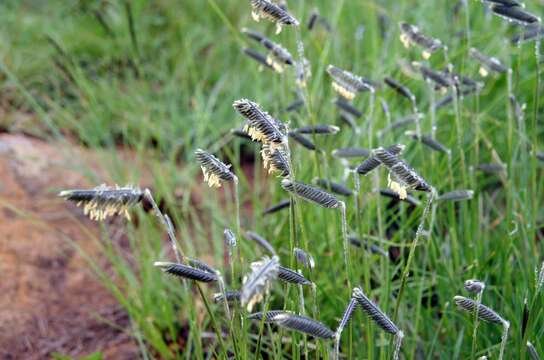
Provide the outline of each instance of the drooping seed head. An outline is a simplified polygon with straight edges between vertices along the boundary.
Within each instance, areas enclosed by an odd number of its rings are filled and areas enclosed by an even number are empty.
[[[459,201],[468,200],[472,199],[474,195],[474,191],[472,190],[453,190],[455,191],[448,192],[441,195],[437,198],[437,201]]]
[[[181,264],[177,263],[167,262],[155,262],[153,265],[159,268],[164,272],[171,275],[175,276],[189,279],[202,282],[213,282],[218,280],[217,274],[208,272],[204,270]]]
[[[204,177],[204,181],[211,187],[221,187],[221,181],[237,181],[236,176],[232,173],[230,169],[230,165],[227,165],[222,162],[213,155],[201,149],[197,149],[195,152],[195,156],[197,160],[200,164]]]
[[[225,294],[221,293],[215,293],[214,296],[214,302],[219,303],[219,302],[223,302],[226,296],[227,303],[228,302],[238,302],[240,299],[240,292],[235,290],[233,291],[226,291]]]
[[[401,41],[406,48],[408,48],[413,45],[416,45],[423,48],[422,57],[427,60],[434,52],[443,47],[443,43],[439,40],[426,35],[420,32],[419,28],[413,25],[408,24],[402,21],[399,25],[401,33],[400,38]]]
[[[276,34],[280,33],[282,29],[282,25],[300,26],[298,20],[296,19],[285,10],[278,5],[274,3],[267,0],[251,0],[252,12],[252,16],[254,20],[258,22],[261,18],[265,18],[275,23],[277,27]]]
[[[77,206],[83,206],[84,214],[89,216],[91,220],[102,221],[110,216],[119,215],[123,215],[130,221],[128,209],[136,204],[141,202],[145,192],[132,186],[118,187],[119,186],[111,187],[103,184],[93,189],[83,189],[65,190],[60,192],[59,196],[69,201],[75,202]]]
[[[374,92],[375,90],[373,85],[367,80],[348,71],[339,68],[332,65],[327,66],[327,71],[333,80],[333,88],[338,94],[347,99],[351,100],[360,92],[365,91],[369,91]]]
[[[342,184],[338,183],[326,179],[322,179],[317,178],[313,179],[313,183],[320,187],[330,191],[333,193],[344,196],[352,196],[354,193],[354,191],[350,189],[346,186]]]
[[[266,67],[274,70],[274,68],[269,64],[267,60],[267,56],[253,49],[249,48],[244,48],[243,50],[244,54],[258,62],[258,63],[263,66],[259,68],[262,69],[262,67]]]
[[[411,130],[405,131],[405,135],[410,137],[415,140],[418,141],[435,151],[447,154],[451,154],[451,150],[441,143],[429,135],[425,134],[418,135],[417,132]]]
[[[279,144],[285,141],[285,126],[279,121],[275,119],[266,112],[262,110],[258,104],[246,99],[234,101],[233,106],[248,122],[244,129],[254,140],[265,143],[271,142]]]
[[[301,134],[335,134],[339,132],[340,128],[336,126],[332,125],[311,125],[309,126],[305,126],[294,129],[293,131],[298,133]]]
[[[504,325],[507,322],[503,318],[494,311],[488,307],[473,300],[465,297],[459,296],[455,296],[454,301],[459,308],[467,312],[472,313],[477,309],[477,315],[480,320],[482,320],[493,323],[502,324]]]
[[[268,173],[277,173],[280,177],[285,177],[290,175],[289,155],[287,151],[283,145],[273,145],[269,143],[266,143],[262,145],[261,153],[263,160],[263,165],[265,169],[268,169]]]
[[[530,26],[526,26],[523,31],[519,33],[514,35],[511,39],[511,43],[514,45],[519,45],[523,43],[531,41],[542,38],[544,35],[544,28],[538,24]]]
[[[292,181],[287,179],[283,179],[281,183],[283,189],[297,196],[326,208],[340,208],[341,202],[337,198],[330,194],[322,190],[306,184],[299,182]]]
[[[303,266],[307,268],[312,269],[315,267],[315,262],[312,256],[304,251],[304,250],[295,247],[293,251],[294,251],[295,259],[296,259],[298,263],[302,264]]]
[[[487,56],[480,52],[475,48],[471,48],[469,51],[470,56],[480,63],[481,67],[479,72],[482,77],[488,76],[489,72],[493,71],[499,73],[506,73],[508,69],[496,58]]]
[[[414,104],[416,100],[415,96],[409,88],[403,85],[392,78],[388,77],[385,77],[384,80],[385,84],[387,85],[401,96],[406,98]]]
[[[355,107],[349,102],[345,100],[340,97],[339,96],[336,100],[335,98],[334,104],[340,109],[350,114],[356,118],[360,118],[363,114],[362,112]]]
[[[291,269],[284,267],[280,265],[278,269],[278,279],[279,279],[285,282],[300,285],[312,285],[311,281],[307,280],[304,276],[297,272]]]
[[[255,242],[270,253],[275,256],[276,252],[271,244],[264,238],[258,234],[254,232],[248,230],[245,234],[246,237],[251,240]]]
[[[365,176],[382,164],[376,156],[374,156],[371,151],[371,155],[359,165],[356,170],[358,174]],[[395,144],[385,149],[395,155],[400,155],[404,151],[405,147],[403,144]]]
[[[361,289],[357,287],[353,289],[352,296],[358,303],[364,312],[379,326],[385,331],[392,334],[396,334],[400,332],[399,328],[394,324],[384,312],[365,295]]]
[[[288,313],[282,313],[273,317],[271,321],[276,324],[283,327],[310,335],[318,338],[327,339],[331,339],[335,337],[335,333],[323,324],[313,319],[304,316]]]
[[[516,23],[523,26],[526,26],[538,23],[540,23],[540,18],[537,16],[524,10],[522,7],[516,6],[494,5],[491,7],[491,11],[495,14],[507,20],[507,21]]]
[[[291,138],[296,142],[301,145],[305,148],[313,151],[317,149],[316,145],[308,138],[305,136],[297,132],[293,131],[289,131],[288,135]]]
[[[271,322],[276,316],[284,314],[292,314],[292,312],[290,311],[278,310],[268,310],[270,311],[253,313],[248,315],[247,318],[251,320],[256,320],[261,321],[264,316],[264,321],[267,322]]]
[[[237,243],[236,237],[232,230],[225,228],[224,231],[223,236],[224,234],[224,241],[226,246],[229,247],[236,247]]]
[[[284,200],[283,200],[277,204],[271,206],[263,211],[262,215],[267,215],[272,214],[284,209],[289,208],[290,204],[290,200],[288,199]]]
[[[246,307],[250,312],[255,304],[262,301],[268,292],[272,282],[276,279],[278,275],[279,265],[278,258],[275,256],[271,258],[265,257],[261,260],[251,264],[251,272],[244,279],[241,291],[241,302],[242,306]]]
[[[331,155],[338,158],[351,158],[368,157],[370,154],[370,150],[365,148],[345,147],[347,148],[339,148],[332,151]]]

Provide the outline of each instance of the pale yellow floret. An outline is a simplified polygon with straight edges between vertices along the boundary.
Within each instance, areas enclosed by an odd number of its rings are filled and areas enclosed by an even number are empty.
[[[254,21],[259,22],[260,20],[260,16],[259,12],[255,11],[253,11],[252,10],[251,15]]]
[[[400,199],[403,200],[407,198],[407,192],[406,187],[399,183],[393,180],[389,177],[388,180],[388,187],[392,190],[398,194]]]
[[[279,73],[283,73],[284,69],[284,65],[280,62],[277,61],[273,55],[268,55],[266,59],[267,64],[271,66],[275,71]]]
[[[349,100],[353,100],[354,99],[356,94],[352,91],[341,85],[336,82],[333,82],[332,85],[333,89],[338,93],[345,98]]]
[[[254,141],[263,142],[261,143],[266,143],[268,142],[266,136],[261,132],[253,127],[252,127],[247,124],[246,124],[243,129]]]
[[[405,48],[410,48],[411,44],[409,37],[405,34],[404,33],[400,35],[400,40]]]
[[[422,54],[421,54],[424,59],[427,60],[431,57],[432,53],[430,51],[426,50],[422,51]]]
[[[489,74],[488,70],[484,67],[482,65],[479,70],[479,74],[483,77],[487,77]]]
[[[276,35],[281,33],[282,29],[282,25],[280,23],[276,23]]]
[[[209,186],[210,187],[214,187],[218,188],[222,186],[221,185],[220,179],[217,175],[212,173],[208,171],[205,167],[201,166],[204,176],[204,180]]]

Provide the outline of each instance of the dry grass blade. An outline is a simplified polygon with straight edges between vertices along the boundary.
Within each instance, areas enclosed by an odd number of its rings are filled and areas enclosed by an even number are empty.
[[[413,45],[416,45],[424,49],[422,55],[423,59],[428,59],[432,54],[438,50],[443,47],[442,42],[439,40],[428,36],[421,33],[418,27],[408,24],[402,21],[399,25],[401,33],[400,39],[404,46],[408,48]]]
[[[299,24],[298,20],[296,19],[285,10],[281,7],[272,2],[265,0],[251,0],[251,5],[253,10],[252,15],[253,19],[258,22],[261,18],[265,18],[277,24],[277,28],[276,33],[280,33],[283,25],[287,25],[298,26]]]
[[[218,280],[217,274],[189,266],[177,263],[167,262],[155,262],[154,266],[158,267],[164,272],[168,274],[197,281],[204,282],[213,282]]]
[[[491,309],[483,304],[479,304],[475,301],[471,299],[465,297],[459,296],[455,296],[454,300],[457,306],[461,309],[467,312],[472,313],[477,309],[477,314],[479,319],[492,323],[501,324],[503,325],[506,321],[501,316]]]
[[[253,241],[273,255],[276,255],[276,252],[270,243],[264,238],[255,232],[247,231],[244,235],[249,239]]]
[[[276,279],[278,275],[279,265],[278,258],[275,256],[271,258],[264,257],[261,261],[255,262],[251,264],[251,272],[244,279],[241,291],[241,305],[246,307],[247,311],[251,311],[251,310],[255,304],[263,300],[264,296],[268,293],[272,281]]]
[[[323,324],[313,319],[304,316],[287,313],[282,313],[284,314],[279,314],[273,317],[271,321],[282,327],[300,332],[319,338],[326,339],[330,339],[334,338],[335,334],[334,332]]]
[[[261,153],[263,160],[263,165],[265,169],[268,169],[268,173],[276,173],[280,176],[284,177],[289,176],[290,172],[290,168],[288,154],[282,145],[273,145],[266,143],[262,145]]]
[[[369,81],[362,78],[349,72],[336,67],[332,65],[327,66],[327,71],[333,80],[333,88],[338,94],[347,99],[351,100],[355,97],[357,93],[364,91],[369,91],[374,92],[374,87]]]
[[[352,294],[353,298],[357,300],[362,309],[375,323],[385,331],[391,334],[397,334],[401,331],[398,328],[381,309],[370,300],[366,296],[360,288],[354,288]]]
[[[470,56],[476,60],[480,63],[481,67],[479,71],[480,75],[485,77],[492,71],[499,73],[505,73],[509,70],[495,57],[490,57],[485,55],[474,48],[470,48],[469,51]]]
[[[293,131],[300,134],[335,134],[339,132],[340,128],[336,126],[332,125],[314,125],[310,126],[305,126],[294,129]]]
[[[328,190],[336,194],[344,196],[352,196],[354,192],[343,184],[338,183],[325,179],[319,179],[317,178],[313,180],[314,184],[315,184],[320,187]]]
[[[290,200],[289,199],[285,199],[287,200],[284,200],[279,203],[268,208],[263,211],[263,215],[267,215],[272,214],[284,209],[289,208],[290,204]]]
[[[281,183],[283,189],[297,196],[326,208],[340,208],[341,202],[332,195],[322,190],[300,182],[296,182],[285,179]]]
[[[332,151],[332,156],[339,158],[350,158],[367,157],[371,154],[369,149],[362,148],[348,147],[346,148],[339,148]]]
[[[459,201],[468,200],[472,199],[474,195],[474,191],[472,190],[455,190],[441,195],[436,199],[439,201]]]
[[[254,140],[265,143],[269,142],[281,144],[285,138],[285,126],[277,120],[273,118],[266,112],[261,109],[258,104],[247,99],[241,99],[234,102],[233,106],[242,116],[248,120],[248,124],[243,128]]]
[[[372,154],[368,159],[364,160],[356,169],[357,173],[361,175],[366,175],[376,168],[382,164],[380,160]],[[405,146],[401,144],[394,144],[396,145],[389,146],[386,150],[395,155],[399,155],[405,150]]]
[[[59,196],[69,201],[75,202],[77,206],[83,206],[84,214],[89,216],[93,220],[101,221],[110,216],[121,214],[130,220],[128,209],[132,206],[142,201],[145,192],[135,187],[128,186],[122,187],[110,187],[103,184],[93,189],[83,189],[65,190],[60,192]]]
[[[213,155],[201,149],[197,149],[195,152],[196,160],[200,163],[204,176],[204,181],[211,187],[221,187],[221,181],[237,181],[236,177],[230,170],[230,165],[227,165],[222,162]]]
[[[282,280],[282,281],[294,284],[303,285],[312,285],[311,281],[307,280],[304,276],[293,270],[282,266],[279,266],[278,271],[278,279]]]

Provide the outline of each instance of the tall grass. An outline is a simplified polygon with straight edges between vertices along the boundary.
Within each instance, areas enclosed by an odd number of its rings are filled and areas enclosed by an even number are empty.
[[[300,291],[296,285],[274,282],[260,309],[291,310],[314,318],[332,329],[336,327],[351,296],[351,286],[359,286],[385,313],[397,313],[394,321],[404,332],[402,356],[432,358],[498,357],[501,329],[481,322],[474,333],[472,314],[459,313],[451,303],[469,277],[486,281],[485,303],[511,322],[504,358],[525,357],[528,340],[541,355],[544,351],[543,301],[535,286],[543,256],[543,166],[534,153],[542,150],[542,109],[539,104],[540,84],[533,42],[514,47],[506,40],[519,29],[486,12],[483,3],[468,0],[464,8],[448,2],[424,1],[289,1],[289,11],[302,23],[298,31],[286,25],[280,35],[274,35],[275,26],[263,19],[257,24],[251,18],[249,1],[131,1],[129,7],[123,2],[6,1],[0,4],[0,90],[11,111],[28,111],[44,123],[42,137],[51,138],[62,136],[99,151],[111,178],[119,184],[141,182],[144,167],[157,200],[162,200],[174,223],[182,254],[207,261],[226,274],[222,234],[226,226],[236,230],[240,259],[228,284],[241,284],[241,274],[249,272],[249,264],[263,255],[261,249],[239,235],[234,198],[240,195],[241,229],[258,232],[273,244],[283,266],[296,267],[292,248],[301,248],[315,258],[315,269],[300,269],[315,286]],[[159,220],[138,210],[137,223],[103,225],[98,243],[112,266],[102,270],[89,258],[92,268],[129,314],[144,358],[205,358],[235,354],[241,359],[258,357],[315,358],[332,353],[333,344],[269,324],[247,321],[245,310],[234,306],[235,322],[229,323],[222,303],[210,303],[216,288],[168,279],[152,266],[154,261],[175,258]],[[379,190],[387,186],[387,169],[380,167],[368,176],[358,178],[357,195],[340,199],[345,202],[348,230],[369,246],[349,249],[349,259],[344,258],[343,226],[338,213],[293,198],[290,209],[261,217],[262,210],[289,197],[277,179],[262,170],[258,144],[229,135],[243,121],[231,108],[232,101],[245,97],[256,100],[291,129],[301,126],[332,123],[338,117],[333,90],[326,69],[329,63],[379,83],[387,75],[407,86],[416,96],[422,134],[430,134],[452,151],[450,155],[433,152],[403,133],[411,127],[378,133],[389,125],[375,98],[388,102],[392,120],[414,113],[413,104],[379,85],[376,98],[369,92],[358,93],[353,104],[365,114],[357,120],[360,136],[339,121],[342,130],[336,135],[308,135],[318,150],[311,152],[292,141],[288,142],[293,180],[309,183],[315,177],[351,185],[354,175],[331,153],[333,149],[350,146],[372,148],[400,143],[408,145],[402,156],[441,194],[460,189],[473,189],[472,200],[432,203],[428,216],[423,219],[425,196],[412,192],[424,204],[417,206],[381,196]],[[443,95],[399,62],[423,61],[420,48],[405,49],[400,41],[398,22],[413,23],[448,46],[447,58],[440,53],[433,54],[426,65],[438,70],[452,63],[454,71],[486,83],[478,95],[462,97],[435,111],[434,105]],[[294,68],[286,68],[282,75],[263,68],[241,52],[244,47],[258,47],[241,33],[242,27],[258,30],[297,55],[297,31],[304,45],[304,55],[311,63],[312,76],[301,91],[306,106],[295,112],[282,112],[297,97]],[[393,353],[391,338],[357,311],[341,338],[340,352],[352,358],[387,358]],[[239,181],[239,195],[229,185],[217,190],[203,187],[193,153],[196,148],[208,149],[230,164]],[[479,78],[479,64],[469,58],[470,46],[512,65],[512,83],[504,73]],[[524,118],[517,126],[510,110],[509,87],[519,102],[527,104]],[[309,32],[304,25],[315,6],[333,28],[331,32],[318,24]],[[136,164],[123,163],[117,151],[120,146],[132,149],[139,156]],[[507,169],[493,173],[481,171],[477,165],[501,162]],[[128,235],[128,253],[114,234],[121,229]],[[367,251],[372,244],[388,250],[389,258]],[[542,14],[542,6],[529,1],[525,10]],[[224,349],[218,347],[217,334],[224,334]],[[214,317],[203,314],[206,306]],[[379,28],[386,17],[383,35]]]

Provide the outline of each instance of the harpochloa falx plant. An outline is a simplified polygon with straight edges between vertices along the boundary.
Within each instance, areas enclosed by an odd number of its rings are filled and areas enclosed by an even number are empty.
[[[230,276],[224,280],[220,271],[202,261],[185,256],[178,245],[174,228],[168,216],[162,213],[148,191],[133,187],[109,187],[104,185],[88,190],[69,190],[61,192],[59,196],[83,206],[84,213],[94,220],[102,220],[115,215],[129,216],[129,209],[147,199],[168,235],[177,261],[157,261],[153,265],[167,274],[182,279],[187,291],[189,285],[199,290],[223,354],[217,353],[218,357],[243,357],[249,350],[260,356],[263,336],[272,336],[265,346],[275,348],[269,353],[277,355],[287,343],[298,358],[312,358],[307,349],[316,350],[316,357],[325,358],[332,348],[334,358],[339,360],[342,333],[359,308],[380,330],[395,336],[393,358],[398,360],[405,327],[414,338],[419,337],[408,310],[399,317],[399,309],[418,306],[402,299],[405,289],[418,290],[427,267],[420,271],[410,268],[417,248],[426,262],[429,251],[419,238],[432,236],[436,206],[432,201],[451,202],[471,200],[481,189],[468,182],[458,190],[441,189],[441,196],[421,174],[432,174],[433,168],[418,166],[417,171],[401,158],[412,159],[403,144],[395,144],[400,133],[426,146],[417,145],[419,150],[431,149],[429,165],[446,153],[450,162],[453,150],[436,139],[434,114],[429,125],[417,106],[421,101],[419,89],[409,87],[389,76],[374,73],[401,98],[398,105],[403,107],[408,99],[413,108],[410,114],[391,120],[393,108],[389,106],[388,92],[379,84],[333,65],[321,70],[330,76],[335,99],[321,103],[336,107],[337,115],[357,131],[339,133],[340,127],[315,113],[310,85],[311,65],[305,56],[298,20],[289,12],[284,1],[250,0],[253,19],[268,19],[277,25],[277,33],[284,26],[295,26],[298,57],[289,52],[289,42],[284,38],[280,41],[257,31],[243,28],[242,33],[262,47],[259,51],[247,47],[244,52],[263,66],[285,75],[291,74],[297,96],[288,106],[281,104],[281,116],[291,120],[284,123],[264,110],[278,104],[258,103],[244,98],[233,102],[233,109],[243,117],[243,124],[227,135],[252,140],[251,145],[259,147],[265,169],[280,178],[270,177],[265,181],[274,181],[284,200],[265,197],[272,204],[260,213],[269,225],[275,216],[282,218],[289,216],[290,245],[288,249],[280,245],[284,235],[278,230],[267,235],[277,247],[252,230],[241,234],[238,178],[230,166],[208,151],[197,149],[194,156],[201,167],[205,181],[212,189],[233,183],[236,193],[236,228],[230,229],[222,217],[224,249],[223,260],[230,265]],[[483,84],[468,75],[462,74],[449,63],[446,44],[424,33],[416,26],[400,22],[401,40],[404,46],[421,48],[424,61],[440,50],[446,63],[440,66],[436,61],[406,62],[401,66],[406,75],[424,78],[432,94],[428,105],[431,112],[454,102],[457,112],[464,96],[475,94],[479,97]],[[299,235],[314,231],[306,219],[306,208],[317,204],[327,216],[336,209],[341,211],[345,274],[335,274],[339,287],[353,290],[343,313],[331,314],[320,311],[317,297],[320,271],[327,270],[311,256],[321,249],[316,244],[310,248]],[[362,254],[361,263],[377,265],[368,271],[368,291],[374,293],[381,284],[376,274],[390,266],[398,239],[389,236],[405,213],[383,221],[381,200],[388,201],[387,210],[398,206],[409,215],[422,213],[412,243],[399,244],[400,252],[409,247],[408,258],[399,256],[391,286],[396,308],[390,317],[359,288],[351,288],[351,281],[355,280],[349,252],[351,247]],[[472,278],[463,284],[470,297],[455,296],[454,301],[458,307],[474,316],[471,358],[476,358],[477,322],[481,320],[504,326],[499,358],[503,358],[510,324],[495,311],[481,303],[486,283]],[[540,19],[515,1],[483,0],[491,12],[518,24],[531,25],[513,39],[516,44],[531,40],[541,41]],[[496,58],[469,47],[465,53],[477,63],[481,79],[492,73],[511,75],[511,70]],[[223,305],[228,323],[219,324],[201,288],[203,284],[219,287],[211,299]],[[372,197],[376,198],[377,228],[359,224],[364,206]],[[378,135],[385,144],[375,143],[373,109],[376,93],[382,91],[379,98],[383,110]],[[505,166],[493,157],[494,162],[471,167],[488,175],[505,174]],[[254,247],[264,257],[249,264],[240,248]],[[325,19],[317,11],[310,16],[307,28],[313,30]],[[363,91],[371,94],[368,108],[359,107],[355,99]],[[335,332],[319,320],[320,314],[325,321],[333,316],[340,320]],[[544,265],[536,277],[536,294],[540,293],[544,284]],[[338,141],[345,135],[354,136],[351,144],[334,143],[333,151],[326,142]],[[343,163],[344,177],[334,172],[330,159]],[[304,294],[312,290],[313,315],[306,316],[309,306]],[[372,350],[375,333],[374,329],[364,329]],[[438,102],[434,101],[434,90],[451,93]],[[355,202],[355,214],[347,215],[346,204],[340,197],[348,203]],[[368,143],[360,142],[358,130],[369,132]],[[317,173],[310,173],[301,163],[314,163]],[[388,171],[388,188],[384,188],[385,178],[379,179],[380,171]],[[290,139],[306,157],[291,152]],[[254,320],[262,325],[258,334],[253,333],[255,326],[246,320]],[[536,351],[530,342],[526,342],[527,350],[534,359]],[[355,191],[345,181],[355,174]],[[343,294],[323,293],[333,301]],[[263,196],[273,185],[267,184],[257,196]],[[513,92],[509,91],[512,108],[517,104]],[[427,201],[422,208],[421,193],[427,193]],[[306,122],[304,110],[311,114],[312,122]],[[326,256],[334,256],[334,247],[329,247]],[[365,186],[372,180],[372,188],[365,193]],[[377,176],[372,179],[360,177],[371,173]],[[258,223],[249,228],[262,232]],[[361,26],[358,31],[359,42],[364,33]],[[353,227],[348,238],[348,219]],[[424,227],[430,212],[429,228]],[[257,339],[257,346],[253,347],[253,337]],[[287,85],[288,75],[281,78]],[[439,251],[454,251],[445,247]],[[233,339],[226,345],[223,339]],[[311,342],[319,340],[320,346]]]

